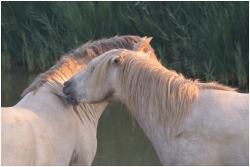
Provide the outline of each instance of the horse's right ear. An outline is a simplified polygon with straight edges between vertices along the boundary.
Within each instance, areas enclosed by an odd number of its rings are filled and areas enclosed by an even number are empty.
[[[120,65],[123,61],[123,57],[119,56],[114,56],[111,60],[111,64],[116,66]]]
[[[143,49],[147,47],[152,39],[152,37],[146,38],[148,37],[143,37],[141,41],[137,43],[136,42],[133,46],[133,50],[136,51],[143,51]]]

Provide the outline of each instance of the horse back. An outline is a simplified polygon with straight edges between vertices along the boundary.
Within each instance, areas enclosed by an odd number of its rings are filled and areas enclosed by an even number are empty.
[[[235,92],[216,90],[205,90],[200,92],[200,94],[196,101],[194,102],[192,111],[190,116],[185,126],[186,130],[190,132],[191,136],[197,140],[197,142],[200,141],[202,147],[206,146],[206,144],[208,148],[213,148],[213,155],[218,158],[217,162],[221,165],[248,165],[249,161],[249,94],[244,94]]]

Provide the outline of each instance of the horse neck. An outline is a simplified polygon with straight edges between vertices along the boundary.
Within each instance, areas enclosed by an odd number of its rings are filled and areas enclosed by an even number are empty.
[[[157,127],[162,130],[162,132],[166,133],[166,136],[170,136],[178,134],[181,129],[182,125],[189,114],[193,100],[198,96],[198,87],[190,80],[188,80],[174,72],[167,70],[163,67],[158,70],[157,71],[155,67],[151,72],[150,70],[140,71],[134,72],[133,75],[127,74],[126,77],[128,78],[123,77],[119,79],[120,83],[121,93],[120,93],[123,104],[124,102],[128,106],[131,112],[140,123],[152,132],[152,128]],[[128,94],[128,92],[133,92],[133,94]],[[130,80],[129,75],[131,78]]]
[[[87,64],[91,61],[87,58],[81,58],[81,60],[80,61],[74,58],[67,57],[65,61],[56,71],[51,77],[51,81],[46,83],[47,86],[52,87],[51,91],[55,94],[64,97],[66,96],[62,93],[63,83],[68,80],[74,75],[78,72],[85,68]],[[97,128],[97,125],[100,117],[106,107],[108,103],[90,104],[86,104],[82,103],[77,106],[73,106],[73,109],[83,124],[85,121],[89,121],[93,126],[94,124],[94,128]],[[93,130],[96,131],[96,130],[97,129]]]
[[[24,93],[30,91],[32,90],[32,85],[34,85],[36,91],[42,84],[39,85],[39,83],[44,83],[45,87],[46,87],[55,94],[61,97],[66,97],[63,93],[62,89],[63,89],[64,82],[65,82],[78,72],[85,68],[87,64],[88,64],[90,60],[86,58],[87,59],[83,59],[80,61],[81,63],[76,59],[71,57],[63,57],[60,61],[49,70],[46,72],[42,74],[37,78],[35,80],[27,90],[27,91],[25,89]]]
[[[136,119],[140,126],[148,137],[151,138],[152,138],[154,132],[156,132],[155,130],[156,128],[158,132],[159,131],[163,130],[162,125],[158,122],[160,121],[155,120],[155,116],[153,115],[155,110],[154,106],[152,105],[150,105],[144,106],[143,99],[144,101],[144,97],[141,97],[141,103],[137,105],[141,107],[139,107],[136,109],[133,107],[131,107],[131,104],[124,100],[123,102],[122,98],[123,99],[121,96],[121,102],[125,104],[129,109],[131,115]]]
[[[85,124],[87,120],[91,125],[94,125],[94,127],[93,131],[97,131],[96,130],[100,117],[102,114],[105,108],[107,107],[108,103],[104,102],[103,103],[93,104],[89,104],[81,103],[77,106],[73,106],[73,109],[79,118],[82,124]]]
[[[52,71],[50,75],[49,73],[47,79],[50,81],[52,81],[63,84],[64,82],[68,80],[74,75],[78,72],[85,68],[89,61],[88,59],[81,60],[82,63],[81,64],[77,61],[78,60],[73,58],[68,57],[63,59],[66,59],[65,62],[63,62],[63,64],[57,67],[57,65],[55,65],[55,69],[53,68],[50,70]],[[64,60],[60,60],[62,61]]]

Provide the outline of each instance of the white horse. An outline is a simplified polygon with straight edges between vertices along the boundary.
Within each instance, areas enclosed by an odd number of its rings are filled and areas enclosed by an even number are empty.
[[[2,165],[41,165],[91,165],[95,155],[97,147],[96,133],[98,121],[101,115],[108,103],[90,104],[81,104],[77,106],[73,106],[68,104],[65,98],[66,96],[62,93],[63,83],[79,71],[86,67],[86,66],[91,59],[109,50],[117,48],[125,48],[129,49],[138,48],[142,50],[155,52],[149,44],[150,38],[141,38],[137,36],[117,36],[117,37],[90,42],[64,56],[52,67],[45,73],[40,74],[26,90],[22,94],[23,98],[13,107],[1,108],[1,159]],[[151,58],[157,60],[154,54]]]
[[[202,83],[186,79],[183,76],[165,68],[158,62],[154,62],[146,58],[151,54],[120,49],[116,49],[107,52],[98,57],[93,59],[86,68],[71,78],[68,83],[64,88],[70,103],[78,102],[91,103],[107,102],[116,100],[122,102],[129,108],[131,113],[136,119],[152,143],[163,165],[249,165],[249,94],[237,93],[234,89],[215,83]]]

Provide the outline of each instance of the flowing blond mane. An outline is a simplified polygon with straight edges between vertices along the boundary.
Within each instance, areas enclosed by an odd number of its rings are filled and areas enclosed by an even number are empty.
[[[182,75],[172,70],[169,70],[162,66],[160,62],[153,61],[147,58],[140,56],[138,52],[130,51],[122,49],[116,49],[118,50],[109,51],[102,61],[92,65],[95,66],[95,73],[99,73],[96,81],[97,83],[105,79],[108,67],[113,56],[122,56],[117,75],[117,79],[120,84],[122,97],[125,97],[123,103],[125,103],[133,115],[140,110],[146,113],[151,112],[154,119],[161,123],[164,128],[168,128],[170,135],[173,135],[179,131],[185,119],[189,114],[193,100],[199,96],[199,91],[206,89],[213,89],[227,91],[235,91],[235,89],[213,82],[209,83],[202,83],[197,80],[194,81],[186,78]],[[153,104],[153,109],[148,106]],[[147,119],[148,114],[145,114],[146,118]],[[90,65],[88,68],[92,68]],[[97,74],[92,74],[96,76]]]
[[[46,84],[53,92],[57,92],[58,94],[62,94],[62,90],[63,84],[66,81],[75,74],[84,68],[90,60],[102,54],[103,53],[112,49],[122,48],[132,50],[133,48],[133,44],[141,41],[141,37],[137,36],[117,36],[112,38],[106,39],[102,39],[97,41],[91,42],[91,41],[74,50],[71,51],[67,54],[62,56],[62,58],[53,66],[47,71],[41,74],[30,84],[28,88],[25,89],[21,95],[21,97],[25,96],[29,92],[34,91],[34,94],[42,85]],[[151,51],[153,54],[152,58],[157,59],[154,53],[154,49],[149,45],[143,51]]]

